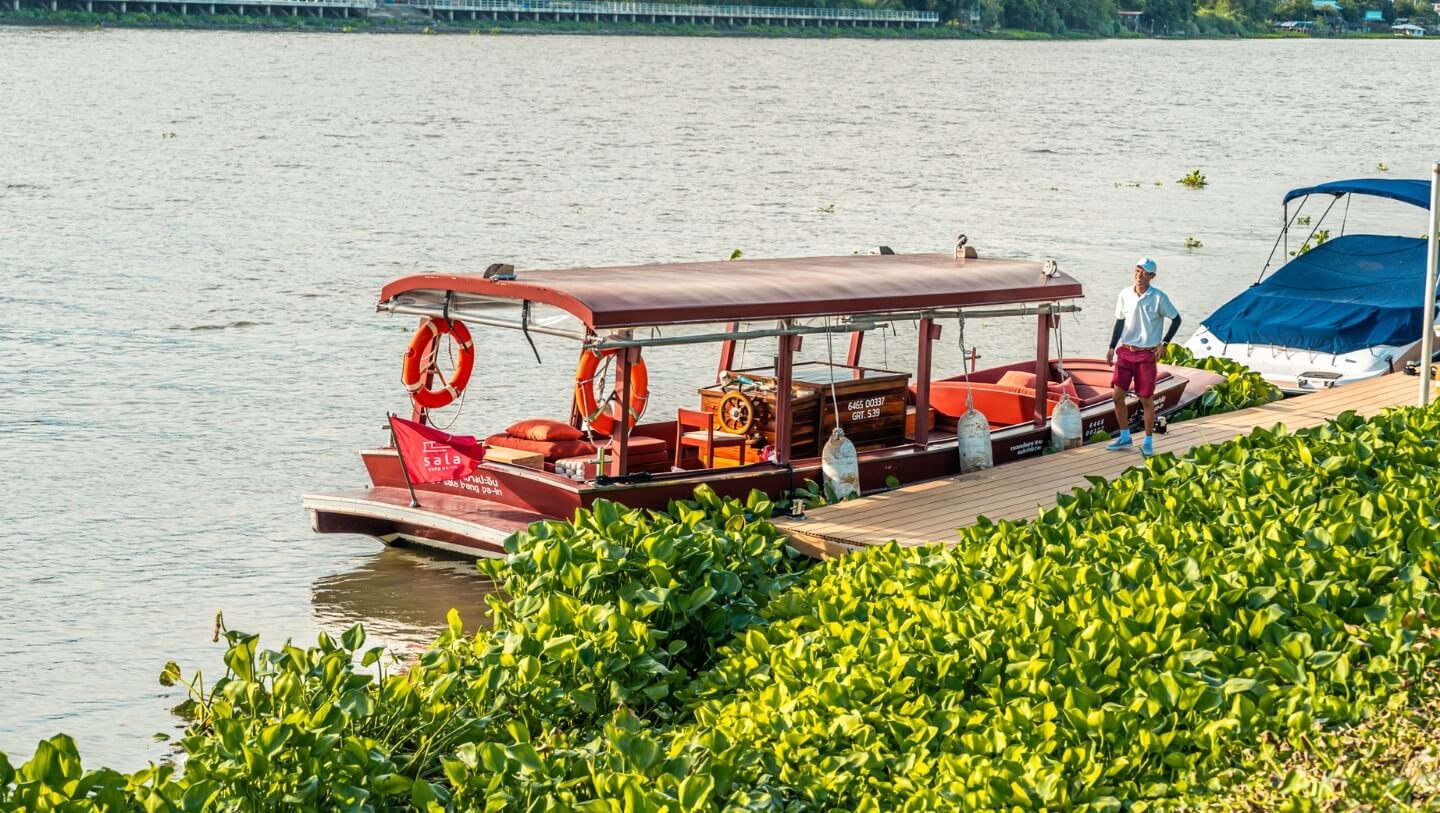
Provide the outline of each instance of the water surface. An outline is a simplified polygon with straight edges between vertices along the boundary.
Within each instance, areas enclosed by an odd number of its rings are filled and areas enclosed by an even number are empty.
[[[1054,259],[1089,286],[1087,310],[1064,327],[1067,351],[1103,352],[1114,294],[1141,253],[1158,258],[1161,285],[1193,324],[1257,275],[1279,224],[1282,191],[1312,181],[1371,174],[1382,160],[1394,175],[1422,176],[1440,141],[1415,93],[1436,55],[1426,42],[1316,41],[1028,43],[290,34],[0,29],[0,455],[7,481],[0,520],[0,750],[27,759],[37,740],[63,730],[77,737],[88,762],[132,769],[165,752],[149,735],[174,728],[178,693],[155,682],[166,659],[218,676],[221,648],[211,642],[216,613],[274,646],[359,622],[402,654],[431,641],[452,605],[477,624],[490,588],[466,564],[381,547],[369,539],[313,536],[298,501],[304,491],[364,484],[358,449],[383,441],[384,412],[404,408],[400,361],[413,321],[372,313],[381,284],[404,273],[473,270],[501,260],[529,268],[769,256],[848,253],[883,243],[901,251],[947,250],[961,230],[983,254]],[[477,331],[484,365],[455,429],[486,434],[524,416],[566,414],[574,348],[544,339],[538,368],[518,336]],[[715,368],[708,352],[682,348],[648,353],[657,414],[689,401]],[[1029,326],[994,322],[966,326],[987,363],[1018,359],[1031,345]],[[1349,219],[1422,234],[1421,212],[1370,202]],[[870,362],[898,365],[913,357],[914,336],[904,329],[870,344]],[[947,325],[939,362],[957,370],[957,332]],[[1198,167],[1212,184],[1197,192],[1173,182]],[[806,356],[824,358],[824,341],[808,339]],[[769,351],[754,345],[747,360],[764,364]]]

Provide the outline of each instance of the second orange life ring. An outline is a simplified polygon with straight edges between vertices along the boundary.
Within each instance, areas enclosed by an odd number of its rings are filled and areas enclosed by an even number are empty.
[[[594,383],[603,362],[621,352],[615,349],[600,350],[588,349],[582,351],[576,375],[575,399],[583,418],[593,430],[601,434],[610,435],[616,426],[616,413],[620,413],[618,392],[611,392],[602,402],[596,398]],[[648,373],[643,358],[630,365],[629,384],[628,425],[633,427],[644,413],[648,400]]]
[[[430,317],[423,322],[411,341],[404,358],[402,381],[415,403],[422,408],[431,409],[443,407],[454,401],[466,387],[474,367],[475,351],[471,335],[463,322]],[[437,339],[448,334],[452,335],[459,347],[459,358],[451,377],[448,381],[434,364],[433,355],[438,350]],[[426,387],[426,374],[432,374],[442,385],[438,388]]]

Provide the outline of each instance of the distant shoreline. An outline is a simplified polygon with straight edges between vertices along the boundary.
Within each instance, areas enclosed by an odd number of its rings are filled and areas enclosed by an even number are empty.
[[[252,16],[149,14],[141,12],[115,13],[26,9],[0,11],[0,26],[184,30],[257,31],[450,35],[462,34],[664,36],[830,39],[1021,41],[1136,40],[1351,39],[1410,40],[1387,34],[1346,34],[1321,37],[1292,33],[1270,32],[1230,35],[1202,35],[1179,37],[1160,37],[1131,33],[1105,35],[1082,32],[1056,34],[1018,29],[979,32],[946,25],[924,28],[791,27],[772,25],[753,25],[735,28],[657,23],[500,21],[488,20],[435,20],[424,23],[382,18],[256,17]]]
[[[489,20],[437,20],[421,23],[388,19],[291,17],[243,17],[236,15],[188,15],[54,11],[28,9],[20,11],[0,10],[0,25],[21,26],[57,26],[79,28],[112,28],[406,34],[446,35],[487,34],[536,35],[559,34],[620,36],[667,36],[826,39],[844,38],[865,39],[975,40],[990,39],[1029,40],[1100,39],[1105,37],[1087,34],[1054,35],[1019,30],[979,33],[946,26],[926,28],[868,28],[756,25],[735,28],[657,23],[497,21]]]

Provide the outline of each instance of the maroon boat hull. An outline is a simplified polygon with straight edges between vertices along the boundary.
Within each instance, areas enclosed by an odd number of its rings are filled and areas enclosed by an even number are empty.
[[[820,458],[797,459],[789,468],[769,463],[755,463],[739,467],[653,474],[646,480],[599,485],[576,482],[560,475],[516,465],[486,462],[465,479],[415,486],[420,508],[407,511],[408,493],[395,450],[379,449],[361,453],[378,497],[369,501],[353,495],[341,502],[335,494],[306,497],[315,531],[367,534],[390,544],[419,544],[451,552],[482,556],[504,556],[503,538],[529,521],[566,518],[604,498],[633,507],[664,509],[671,500],[691,499],[697,486],[707,485],[723,496],[742,498],[754,489],[775,497],[822,477]],[[959,474],[959,460],[955,437],[942,435],[923,447],[911,445],[864,451],[858,455],[862,492],[886,490],[892,477],[902,485]],[[1044,453],[1051,432],[1048,425],[1021,424],[992,430],[992,449],[996,466]],[[1203,393],[1214,381],[1191,383],[1199,371],[1173,371],[1156,386],[1156,413],[1168,414]],[[1092,402],[1081,406],[1083,435],[1118,430],[1111,401]]]

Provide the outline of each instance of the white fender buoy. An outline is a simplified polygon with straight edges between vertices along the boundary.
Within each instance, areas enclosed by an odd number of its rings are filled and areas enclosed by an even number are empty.
[[[993,456],[988,418],[973,406],[973,399],[967,397],[967,409],[959,418],[957,424],[958,449],[961,473],[965,473],[993,467]]]
[[[1068,398],[1068,394],[1062,393],[1061,399],[1051,412],[1051,446],[1058,450],[1077,448],[1083,444],[1081,415],[1078,406]]]
[[[829,485],[837,501],[860,496],[860,486],[857,451],[852,443],[845,436],[842,429],[837,426],[822,450],[822,472],[825,483]]]

